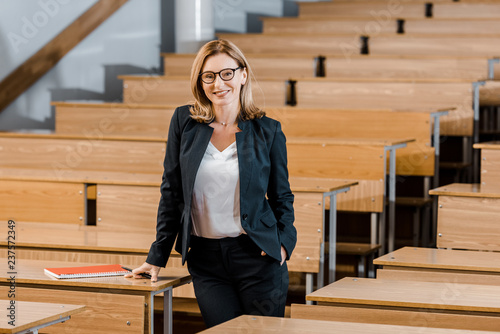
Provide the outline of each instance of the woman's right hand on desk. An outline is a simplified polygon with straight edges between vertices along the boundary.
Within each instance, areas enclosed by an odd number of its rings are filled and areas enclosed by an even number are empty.
[[[140,279],[145,278],[139,274],[144,273],[151,275],[151,280],[152,282],[156,282],[158,277],[159,272],[161,268],[161,267],[149,264],[150,263],[145,262],[145,263],[140,266],[140,267],[133,269],[131,273],[124,275],[124,277],[129,278],[133,277],[137,279],[142,278]]]

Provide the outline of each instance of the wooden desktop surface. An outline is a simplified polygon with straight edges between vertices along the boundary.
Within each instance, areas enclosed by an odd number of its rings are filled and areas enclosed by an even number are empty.
[[[418,327],[374,324],[347,322],[284,318],[243,315],[239,317],[201,332],[205,334],[215,333],[222,334],[256,333],[254,334],[269,333],[298,334],[336,334],[344,333],[355,334],[377,334],[381,333],[390,334],[398,334],[402,333],[411,334],[468,334],[477,333],[464,330],[423,327]],[[480,333],[488,334],[493,332],[481,331]]]
[[[56,304],[47,303],[15,301],[15,308],[16,312],[14,326],[8,323],[11,319],[5,315],[0,318],[0,333],[17,333],[24,330],[31,329],[37,326],[43,325],[56,320],[84,311],[86,307],[82,305]],[[2,314],[8,315],[8,311],[6,311],[10,305],[10,300],[0,300],[0,307],[2,310]]]
[[[386,267],[400,267],[423,268],[435,269],[458,270],[482,272],[489,272],[500,273],[500,252],[485,252],[466,250],[455,250],[426,248],[404,247],[393,252],[384,255],[374,260],[374,264]]]
[[[349,180],[345,180],[325,178],[301,177],[290,177],[289,180],[292,192],[312,192],[321,193],[330,192],[357,185],[358,183],[357,181]]]
[[[494,185],[490,186],[487,186],[479,184],[468,184],[454,183],[434,189],[430,190],[429,193],[430,195],[451,196],[471,197],[492,198],[500,198],[500,187]]]
[[[500,141],[489,141],[491,142],[477,143],[472,146],[476,149],[487,149],[500,150]]]
[[[306,296],[306,300],[314,301],[322,303],[341,305],[359,305],[377,307],[403,308],[408,309],[473,312],[490,313],[500,316],[500,286],[494,286],[463,284],[456,284],[427,282],[405,281],[358,278],[346,277]]]
[[[70,267],[85,266],[94,266],[99,264],[91,263],[79,263],[56,261],[49,261],[27,260],[22,259],[16,262],[15,269],[16,275],[16,284],[23,284],[53,286],[57,287],[59,286],[81,288],[89,288],[130,290],[150,292],[161,290],[173,286],[181,285],[190,281],[191,279],[187,269],[179,268],[165,268],[161,271],[157,282],[152,282],[148,279],[141,279],[125,278],[121,276],[99,277],[75,279],[58,279],[44,273],[44,268]],[[0,258],[0,284],[4,285],[9,283],[8,278],[11,271],[8,267],[8,262],[6,258]],[[126,263],[121,265],[127,266]]]

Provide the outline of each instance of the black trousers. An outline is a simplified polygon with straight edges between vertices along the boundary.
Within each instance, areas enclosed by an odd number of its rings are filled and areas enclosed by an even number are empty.
[[[209,328],[243,314],[284,317],[289,280],[286,262],[280,266],[280,262],[268,256],[262,256],[259,248],[247,235],[243,234],[235,238],[211,239],[191,236],[191,248],[187,258],[188,268],[191,275],[197,300],[205,323]]]

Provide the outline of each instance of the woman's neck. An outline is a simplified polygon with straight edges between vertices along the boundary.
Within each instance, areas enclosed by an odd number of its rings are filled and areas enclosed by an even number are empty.
[[[223,125],[227,125],[234,124],[237,120],[239,109],[236,109],[233,107],[229,108],[216,108],[214,109],[215,117],[215,122],[219,123]]]

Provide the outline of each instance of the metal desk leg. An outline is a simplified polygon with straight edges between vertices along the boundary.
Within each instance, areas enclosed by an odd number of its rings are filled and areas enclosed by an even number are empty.
[[[325,246],[325,242],[326,234],[325,236],[326,226],[325,215],[324,215],[326,207],[325,202],[325,196],[323,196],[322,209],[322,231],[320,250],[320,256],[319,271],[317,277],[317,287],[318,289],[323,287],[324,285],[324,278],[325,274],[324,270],[325,266],[325,253],[326,251]]]
[[[172,286],[162,290],[156,291],[150,294],[150,333],[153,334],[154,332],[154,296],[162,292],[164,293],[163,301],[163,305],[164,319],[163,317],[164,326],[163,333],[168,334],[173,334],[172,303]]]
[[[389,152],[390,156],[389,163],[389,167],[390,171],[389,176],[389,215],[388,248],[388,252],[394,251],[395,241],[395,184],[396,162],[396,158],[395,149],[391,149]]]
[[[330,223],[329,236],[329,283],[333,283],[335,281],[336,263],[336,239],[337,235],[336,206],[337,206],[336,199],[336,194],[332,193],[329,197],[330,197],[330,204],[329,219]]]
[[[480,105],[479,96],[479,87],[485,85],[485,81],[479,81],[473,83],[474,98],[473,102],[474,116],[473,139],[473,141],[470,149],[472,150],[472,165],[473,163],[472,170],[472,183],[479,183],[479,151],[472,149],[472,145],[479,142],[479,132],[480,128],[479,125],[479,109]]]
[[[164,326],[163,333],[168,334],[172,334],[173,332],[173,327],[172,306],[172,287],[171,287],[165,291],[164,292],[164,303],[163,307],[164,317]]]

